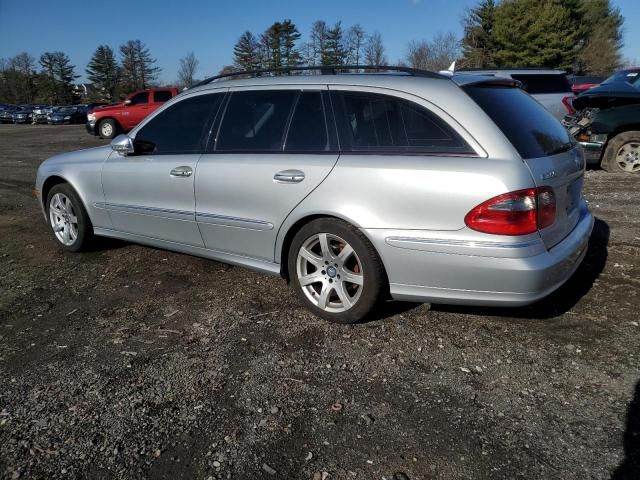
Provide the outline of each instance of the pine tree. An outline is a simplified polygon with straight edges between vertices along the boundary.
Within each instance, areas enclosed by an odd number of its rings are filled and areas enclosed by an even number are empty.
[[[94,85],[97,91],[99,91],[102,98],[107,101],[111,101],[115,98],[116,90],[118,86],[119,78],[119,69],[114,52],[108,45],[99,45],[86,68],[87,77]]]
[[[121,70],[122,86],[127,93],[139,89],[144,89],[150,87],[157,78],[161,69],[155,66],[156,59],[152,58],[146,45],[139,40],[130,40],[120,47],[121,61]]]
[[[256,70],[262,68],[261,49],[260,43],[250,31],[245,31],[234,46],[234,66],[242,70]]]
[[[324,52],[322,52],[321,63],[323,65],[343,65],[345,62],[346,54],[343,42],[343,34],[341,24],[341,22],[337,22],[333,28],[327,30]]]
[[[522,67],[531,66],[553,68],[572,69],[578,62],[582,36],[580,0],[512,0],[503,2],[496,11],[494,32],[497,49],[493,57],[497,66]]]
[[[280,36],[281,62],[284,67],[295,67],[300,65],[301,61],[300,53],[296,47],[296,43],[299,39],[301,35],[293,22],[286,18],[281,25]]]
[[[496,49],[494,34],[495,15],[497,7],[495,0],[481,0],[477,6],[468,10],[464,22],[464,31],[462,43],[463,49],[463,63],[465,67],[478,68],[484,68],[494,66],[494,56]]]
[[[54,52],[46,52],[41,55],[39,62],[42,68],[39,88],[41,96],[49,103],[71,103],[73,99],[73,80],[78,77],[74,73],[75,66],[71,64],[67,55],[59,51]]]

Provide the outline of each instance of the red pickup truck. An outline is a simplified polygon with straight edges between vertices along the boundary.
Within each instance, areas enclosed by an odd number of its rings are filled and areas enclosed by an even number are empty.
[[[137,125],[148,115],[180,92],[176,87],[160,87],[135,92],[129,95],[123,102],[99,107],[88,113],[86,128],[90,134],[110,139],[120,133],[129,131]]]

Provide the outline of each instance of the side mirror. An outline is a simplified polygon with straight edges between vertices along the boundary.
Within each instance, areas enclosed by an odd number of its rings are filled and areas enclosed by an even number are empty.
[[[127,106],[132,104],[132,100],[131,99],[127,99],[124,101],[124,105]]]
[[[133,142],[131,138],[124,134],[120,134],[112,140],[110,144],[113,151],[117,152],[121,155],[126,155],[134,153],[134,147]]]

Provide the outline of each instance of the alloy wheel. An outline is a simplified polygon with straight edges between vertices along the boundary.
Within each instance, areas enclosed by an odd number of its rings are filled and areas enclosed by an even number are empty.
[[[362,264],[355,251],[345,240],[336,235],[328,233],[319,233],[311,236],[303,243],[298,252],[296,263],[296,271],[299,283],[306,297],[316,306],[325,311],[333,313],[343,312],[353,307],[358,301],[362,293],[364,280]]]
[[[65,246],[70,246],[74,244],[78,236],[78,220],[75,209],[69,197],[61,193],[56,193],[51,199],[49,206],[49,214],[51,226],[58,240]]]

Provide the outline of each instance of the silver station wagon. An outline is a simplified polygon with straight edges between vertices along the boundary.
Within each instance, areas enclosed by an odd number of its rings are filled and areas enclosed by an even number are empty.
[[[553,292],[571,276],[584,257],[594,220],[581,194],[585,164],[583,152],[560,123],[512,79],[468,75],[445,76],[395,66],[384,73],[339,74],[212,78],[170,100],[126,136],[120,135],[108,146],[57,155],[41,163],[35,187],[54,238],[65,251],[80,251],[98,234],[244,266],[284,277],[310,311],[333,322],[357,322],[390,297],[397,300],[474,305],[513,306],[529,304]]]

